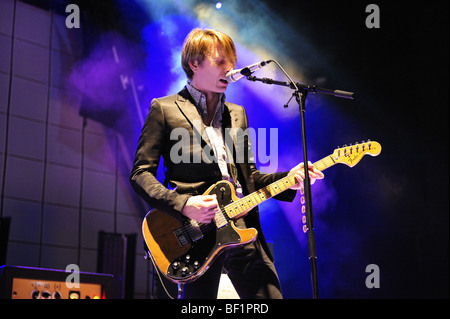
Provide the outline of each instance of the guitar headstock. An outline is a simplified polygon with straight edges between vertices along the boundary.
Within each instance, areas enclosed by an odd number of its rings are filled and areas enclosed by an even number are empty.
[[[355,166],[362,158],[364,155],[377,156],[381,153],[381,145],[377,142],[368,140],[367,142],[362,141],[361,143],[357,143],[353,145],[351,143],[349,146],[345,145],[342,147],[335,149],[332,155],[333,160],[337,163],[342,163],[347,165],[351,167]]]

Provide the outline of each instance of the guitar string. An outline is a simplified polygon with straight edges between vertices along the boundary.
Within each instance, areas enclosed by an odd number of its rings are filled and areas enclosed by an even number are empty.
[[[288,189],[286,186],[288,182],[292,186],[291,180],[293,176],[289,175],[243,198],[229,204],[224,207],[221,207],[222,214],[228,219],[232,219],[248,210],[250,210],[257,206],[261,203],[271,198]],[[314,163],[314,166],[321,171],[335,164],[335,162],[330,155]],[[186,224],[179,228],[186,237],[187,234],[193,243],[191,234],[194,226],[191,224]],[[209,231],[217,227],[215,223],[212,222],[207,224],[201,223],[200,222],[199,227],[202,233]],[[228,206],[229,207],[228,212],[224,208]]]
[[[271,190],[277,188],[281,190],[279,193],[288,189],[288,187],[285,187],[285,179],[292,185],[288,178],[286,177],[271,184],[264,188],[269,190],[268,193],[269,196],[265,196],[265,194],[250,194],[242,199],[235,202],[229,204],[230,210],[229,209],[230,214],[225,211],[225,207],[221,207],[221,211],[224,216],[227,220],[235,217],[243,213],[247,210],[252,209],[258,205],[262,202],[274,196]],[[191,233],[194,226],[188,223],[178,229],[186,236],[187,234],[193,243]],[[217,226],[212,222],[208,224],[199,224],[201,232],[211,231],[210,230]],[[239,211],[236,213],[232,213],[232,211]],[[283,185],[284,189],[279,186],[279,185]],[[242,200],[247,197],[249,199]],[[253,205],[253,201],[257,203]],[[259,202],[257,198],[259,198]]]

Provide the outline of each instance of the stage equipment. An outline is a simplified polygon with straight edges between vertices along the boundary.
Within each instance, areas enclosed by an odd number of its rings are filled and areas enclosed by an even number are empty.
[[[255,71],[265,66],[271,62],[273,61],[271,60],[268,60],[257,63],[256,63],[240,69],[234,70],[229,71],[226,75],[226,80],[231,83],[231,82],[235,82],[245,76],[249,76],[250,75]]]
[[[4,265],[6,263],[6,259],[8,242],[9,232],[11,220],[11,217],[4,217],[0,218],[0,265]]]
[[[250,81],[259,81],[266,84],[273,84],[288,87],[294,90],[291,98],[283,107],[287,107],[290,100],[294,97],[298,103],[301,120],[301,127],[303,154],[303,162],[308,164],[307,144],[305,122],[305,103],[308,93],[315,93],[331,95],[342,98],[350,99],[354,99],[354,93],[345,91],[337,90],[324,89],[313,86],[304,85],[299,83],[295,83],[289,75],[277,61],[270,60],[276,64],[289,80],[289,82],[276,81],[269,78],[256,78],[250,74],[246,77]],[[313,295],[314,300],[319,298],[317,272],[317,259],[315,239],[313,221],[313,217],[311,197],[311,187],[308,169],[308,165],[305,165],[304,194],[305,204],[306,228],[308,239],[308,244],[309,256],[311,267],[311,276]]]
[[[98,249],[97,272],[111,274],[114,276],[113,281],[113,286],[112,297],[115,299],[132,299],[134,294],[134,278],[136,239],[136,234],[127,234],[109,233],[101,231],[100,230],[98,240]]]
[[[51,269],[36,268],[4,265],[0,267],[0,298],[3,299],[107,299],[111,298],[112,286],[112,275],[104,274],[80,272],[75,272]]]

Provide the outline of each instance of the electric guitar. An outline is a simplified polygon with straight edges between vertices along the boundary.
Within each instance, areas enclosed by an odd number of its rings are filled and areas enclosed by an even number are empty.
[[[227,181],[220,181],[210,187],[203,195],[216,195],[220,210],[210,224],[203,224],[187,218],[183,222],[162,211],[154,209],[148,212],[143,221],[142,228],[144,240],[147,247],[149,256],[162,274],[171,281],[177,283],[188,283],[196,280],[206,271],[215,259],[226,249],[247,244],[256,240],[258,232],[255,228],[241,229],[236,227],[233,220],[246,215],[250,210],[266,200],[279,194],[297,183],[294,175],[288,175],[259,190],[252,193],[240,199],[236,197],[235,190],[232,184]],[[373,156],[379,155],[381,151],[381,145],[376,141],[361,142],[363,143],[338,148],[330,155],[312,164],[319,170],[322,171],[338,163],[343,163],[350,167],[354,166],[367,154]]]

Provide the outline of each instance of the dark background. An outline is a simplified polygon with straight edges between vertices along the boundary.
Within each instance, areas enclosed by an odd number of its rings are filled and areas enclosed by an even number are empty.
[[[337,145],[350,136],[375,136],[383,146],[382,154],[362,174],[349,174],[335,182],[339,193],[335,213],[326,215],[328,230],[338,237],[344,236],[361,247],[358,256],[350,254],[343,260],[336,256],[330,260],[321,254],[328,241],[322,237],[321,229],[316,229],[318,245],[319,284],[321,276],[326,280],[329,267],[340,267],[336,272],[349,277],[358,275],[352,271],[354,263],[371,260],[381,268],[381,290],[368,292],[363,296],[423,298],[448,296],[448,113],[448,2],[432,1],[422,5],[400,1],[377,1],[381,15],[381,29],[362,28],[366,15],[362,14],[369,1],[352,1],[293,3],[279,1],[268,5],[285,18],[326,54],[328,62],[337,71],[328,78],[328,87],[346,89],[356,92],[355,104],[344,101],[334,101],[345,119],[341,122],[316,122],[317,126],[329,126],[328,138]],[[333,297],[354,296],[355,288],[341,287],[336,279],[327,289],[334,290]],[[312,79],[315,72],[325,72],[319,69],[311,70]],[[311,131],[318,129],[310,126]]]

